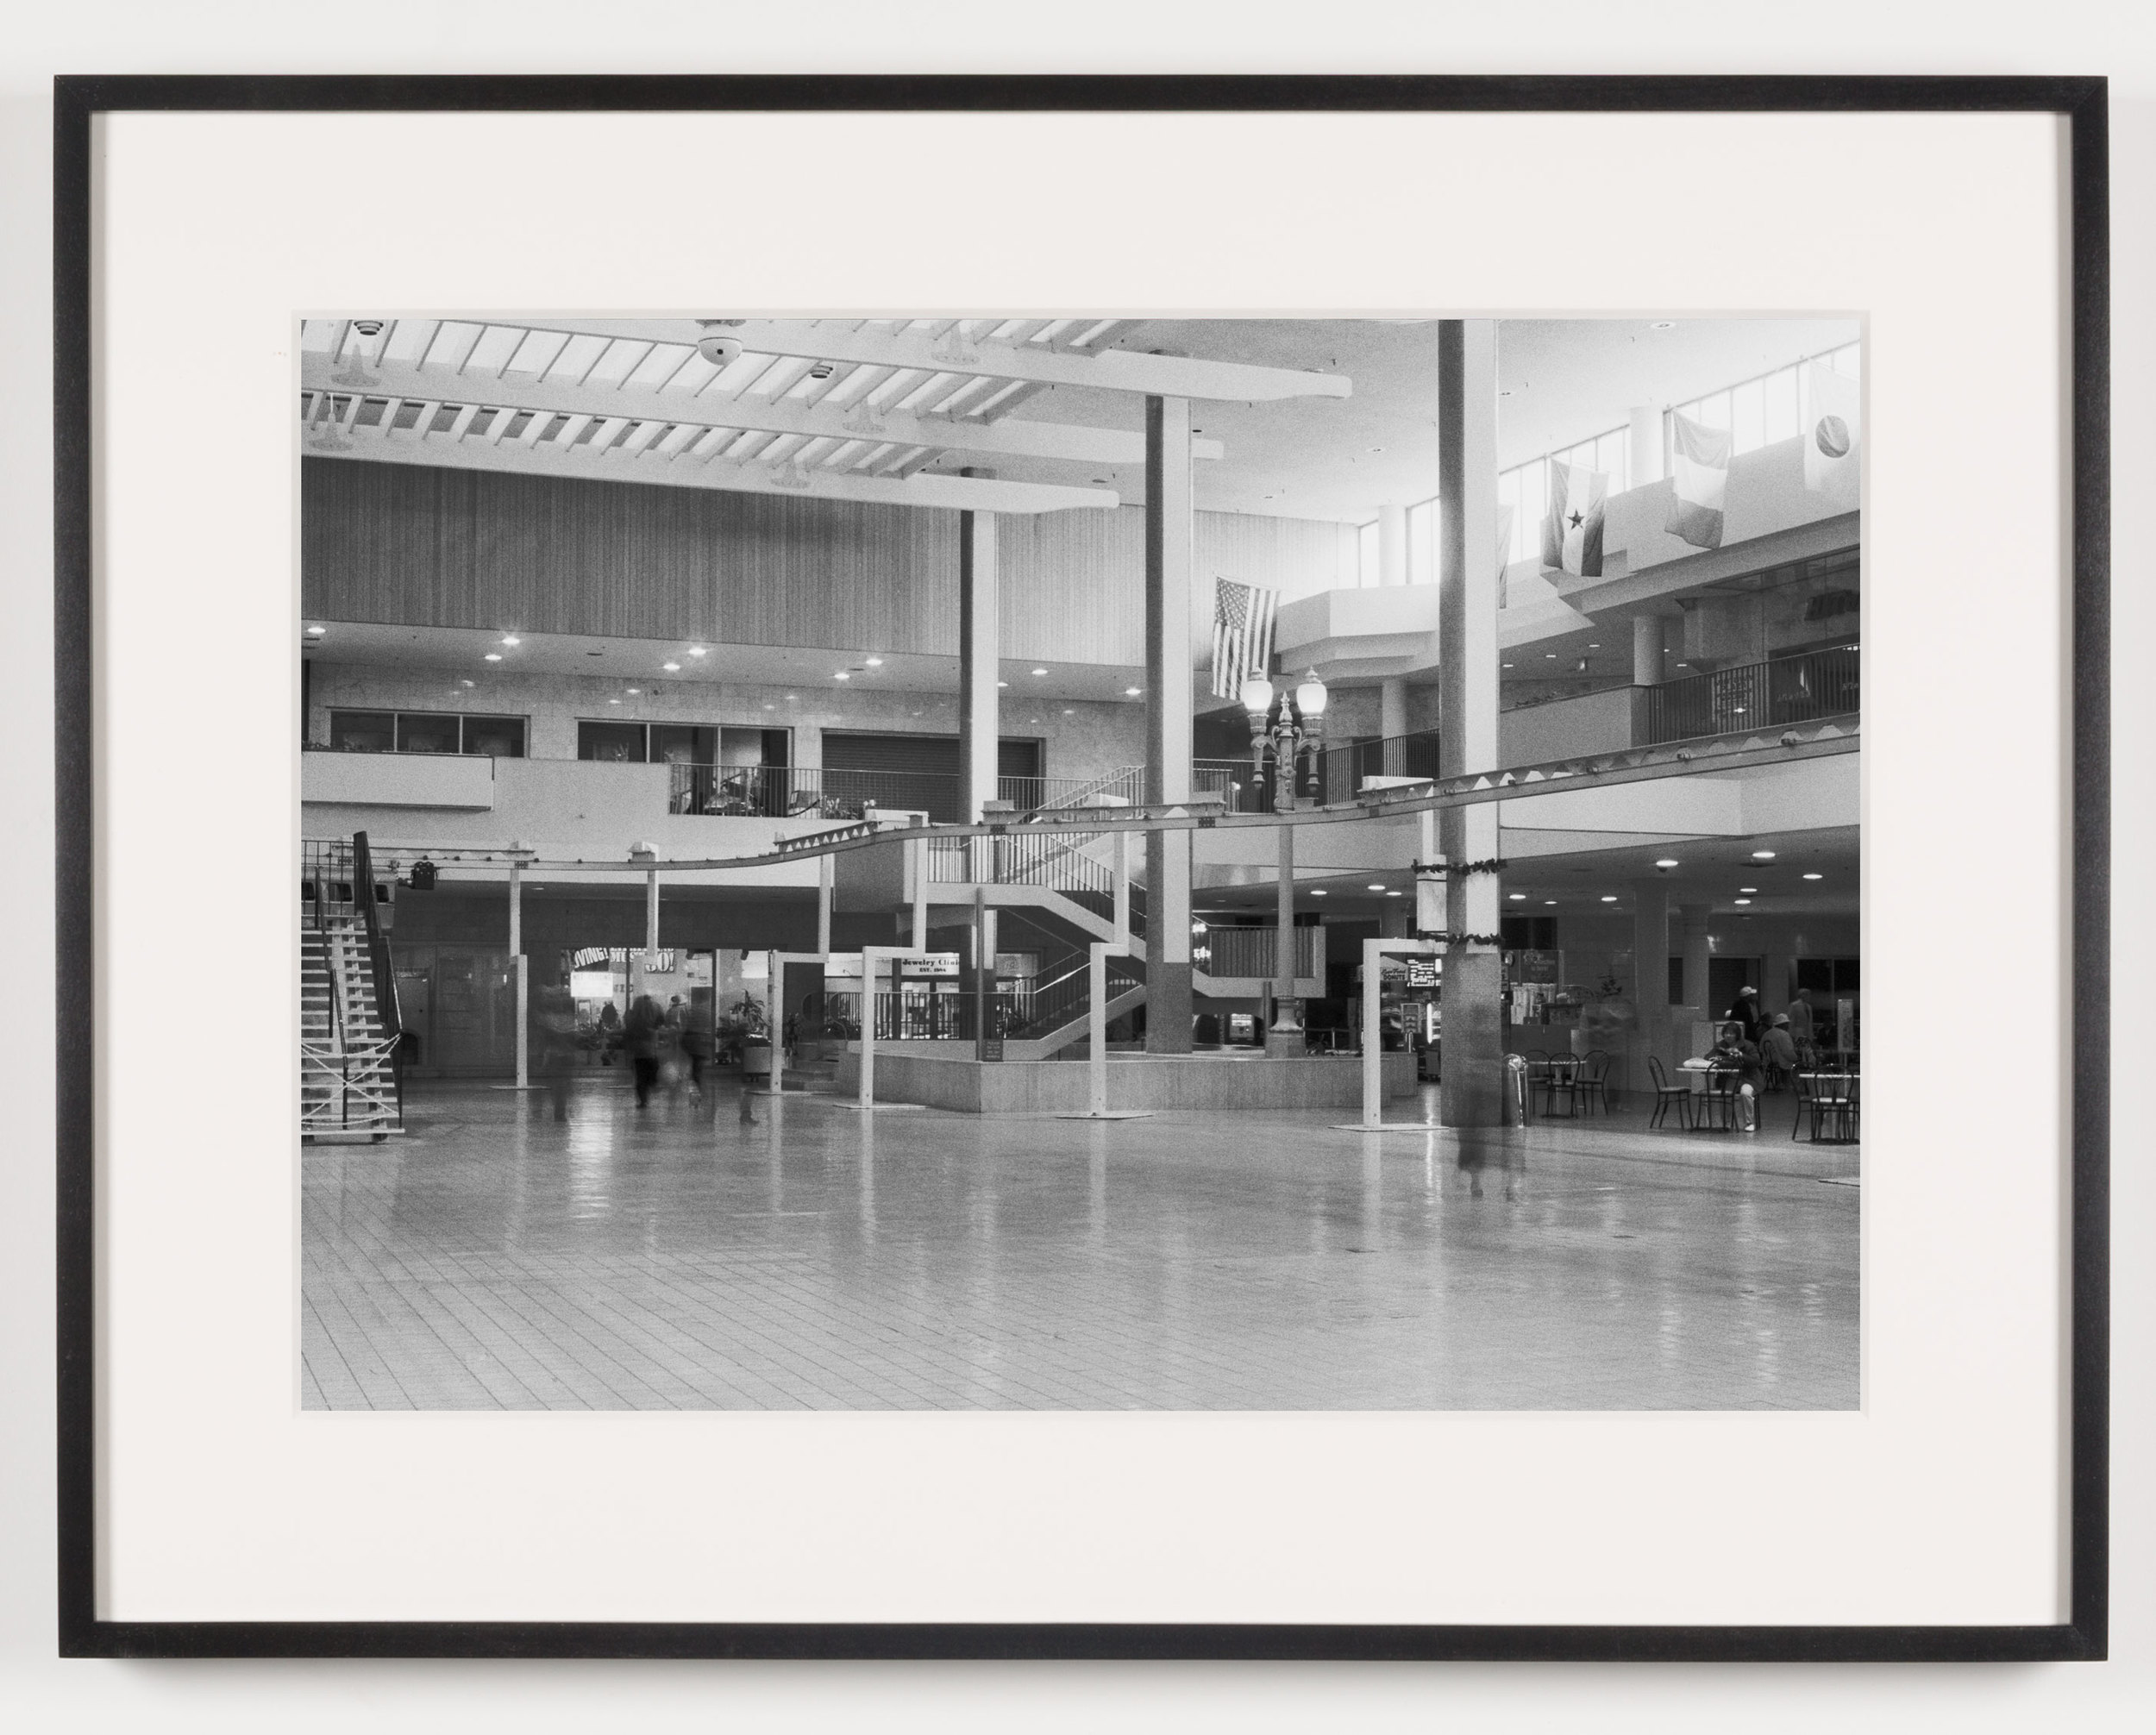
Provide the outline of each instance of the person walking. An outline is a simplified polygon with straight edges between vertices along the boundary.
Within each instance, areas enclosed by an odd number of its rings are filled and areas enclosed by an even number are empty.
[[[637,996],[623,1026],[624,1045],[632,1064],[637,1106],[641,1109],[649,1106],[651,1090],[658,1077],[659,1055],[664,1028],[664,1016],[655,998],[647,993]]]
[[[598,1021],[598,1044],[602,1065],[613,1065],[615,1053],[620,1045],[623,1027],[621,1017],[611,998],[603,1005]]]
[[[692,1102],[700,1103],[703,1098],[704,1069],[712,1055],[715,1030],[711,989],[694,988],[680,1020],[680,1044],[687,1065]]]
[[[1814,1016],[1807,989],[1799,988],[1789,1005],[1788,1012],[1791,1039],[1801,1055],[1809,1049],[1814,1043]]]
[[[1725,1016],[1726,1021],[1733,1021],[1742,1026],[1745,1040],[1756,1045],[1763,1023],[1756,987],[1748,985],[1742,987]]]
[[[558,987],[542,989],[533,1010],[534,1046],[537,1050],[540,1074],[550,1098],[553,1121],[560,1123],[567,1121],[567,1105],[576,1051],[576,1013],[574,1003],[566,988]]]

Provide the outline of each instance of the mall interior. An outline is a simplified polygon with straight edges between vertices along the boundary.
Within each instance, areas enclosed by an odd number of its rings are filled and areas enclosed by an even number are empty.
[[[309,1407],[1850,1407],[1858,1401],[1862,328],[1855,319],[306,319],[299,367],[303,1384]]]

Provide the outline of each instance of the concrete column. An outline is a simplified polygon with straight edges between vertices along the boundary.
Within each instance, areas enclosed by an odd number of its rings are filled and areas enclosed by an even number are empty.
[[[509,950],[516,979],[516,1084],[521,1088],[529,1084],[529,971],[523,948],[521,897],[521,862],[511,862],[509,874]]]
[[[1409,733],[1407,682],[1404,677],[1384,678],[1380,686],[1380,737],[1387,742],[1395,742]],[[1390,776],[1404,774],[1404,748],[1395,744],[1385,749],[1382,774]]]
[[[1423,865],[1416,875],[1414,916],[1414,931],[1425,934],[1442,933],[1448,930],[1449,891],[1444,872],[1435,865],[1440,861],[1438,817],[1435,811],[1425,811],[1418,816],[1418,861]]]
[[[1688,905],[1680,907],[1683,1004],[1702,1009],[1702,1017],[1708,1016],[1708,994],[1709,949],[1708,928],[1711,909],[1708,905]]]
[[[1405,585],[1409,581],[1407,511],[1403,506],[1388,504],[1381,506],[1379,519],[1379,584],[1388,586]]]
[[[1156,397],[1146,398],[1145,595],[1147,653],[1147,801],[1177,804],[1189,799],[1192,742],[1192,623],[1194,574],[1191,411],[1188,398]],[[1147,834],[1147,1052],[1184,1055],[1192,1049],[1191,881],[1190,833],[1151,831]]]
[[[993,513],[967,511],[960,513],[960,752],[962,811],[968,822],[981,821],[984,802],[997,798],[1000,730],[1000,624],[997,521]]]
[[[655,953],[659,949],[659,936],[660,931],[659,875],[656,868],[647,870],[646,921],[645,950],[647,954]]]
[[[1448,778],[1498,765],[1498,573],[1489,554],[1495,545],[1496,451],[1495,326],[1491,320],[1440,321],[1438,335],[1439,541],[1439,622],[1437,648],[1440,679],[1439,771]],[[1451,1126],[1493,1126],[1503,1124],[1501,965],[1496,945],[1480,942],[1447,947],[1443,980],[1441,1123]],[[1495,858],[1499,853],[1498,808],[1485,802],[1440,813],[1438,840],[1444,857],[1452,863]],[[1449,927],[1461,933],[1495,935],[1498,929],[1500,876],[1488,873],[1452,878],[1448,898]]]
[[[1629,419],[1630,484],[1634,488],[1662,479],[1666,473],[1663,404],[1650,404],[1631,407]]]
[[[1646,1062],[1650,1054],[1660,1060],[1665,1070],[1673,1067],[1676,1057],[1671,1037],[1668,979],[1670,901],[1668,883],[1658,878],[1634,882],[1633,895],[1632,994],[1637,1012],[1626,1088],[1645,1093],[1653,1083]]]
[[[1633,684],[1639,686],[1658,686],[1664,681],[1663,622],[1652,613],[1641,613],[1633,617]]]
[[[828,853],[818,858],[819,874],[816,950],[827,957],[830,950],[832,908],[834,891],[835,858]]]

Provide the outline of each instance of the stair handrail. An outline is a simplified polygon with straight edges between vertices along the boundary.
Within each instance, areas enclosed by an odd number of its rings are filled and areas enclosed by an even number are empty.
[[[383,1036],[392,1044],[402,1036],[402,1026],[397,999],[394,971],[388,943],[380,925],[367,834],[359,830],[353,835],[354,898],[362,914],[378,1015]]]

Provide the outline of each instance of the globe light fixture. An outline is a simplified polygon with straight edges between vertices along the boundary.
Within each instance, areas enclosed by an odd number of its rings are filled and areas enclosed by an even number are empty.
[[[1252,675],[1241,685],[1240,699],[1246,712],[1254,718],[1261,718],[1271,709],[1275,690],[1270,681],[1262,675]]]

